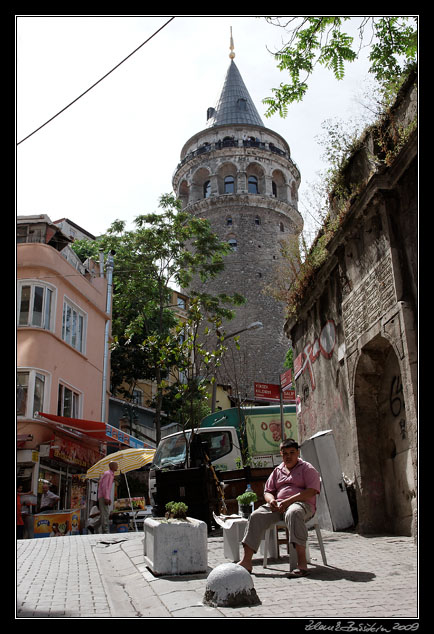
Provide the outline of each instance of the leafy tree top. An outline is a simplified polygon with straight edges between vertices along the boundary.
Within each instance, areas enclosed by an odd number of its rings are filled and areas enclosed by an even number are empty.
[[[281,83],[279,87],[272,89],[273,96],[262,100],[268,107],[266,114],[268,118],[277,112],[284,118],[287,114],[289,104],[302,100],[306,93],[308,86],[307,82],[316,65],[320,65],[332,71],[337,80],[344,79],[345,64],[356,61],[364,45],[370,48],[369,59],[371,65],[369,71],[379,82],[387,83],[403,73],[408,65],[416,61],[417,49],[417,18],[410,16],[362,16],[358,27],[359,41],[343,30],[344,24],[352,16],[291,16],[284,24],[279,17],[266,17],[267,21],[282,27],[289,33],[289,40],[279,51],[274,54],[279,70],[289,72],[291,83]]]

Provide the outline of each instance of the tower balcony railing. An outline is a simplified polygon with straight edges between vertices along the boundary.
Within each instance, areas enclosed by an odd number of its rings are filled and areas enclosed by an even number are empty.
[[[259,140],[245,139],[226,138],[212,143],[206,143],[195,150],[186,155],[184,159],[179,163],[175,171],[194,158],[201,155],[229,147],[240,148],[248,148],[250,147],[276,154],[290,160],[297,170],[299,171],[298,167],[295,162],[291,159],[289,153],[279,148],[270,142],[266,143]]]

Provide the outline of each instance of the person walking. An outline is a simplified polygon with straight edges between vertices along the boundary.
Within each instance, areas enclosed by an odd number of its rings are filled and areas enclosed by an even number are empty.
[[[100,478],[98,488],[98,504],[101,515],[101,533],[109,533],[109,509],[111,502],[111,498],[112,490],[115,474],[118,468],[118,464],[115,462],[110,462],[108,470],[104,472]]]

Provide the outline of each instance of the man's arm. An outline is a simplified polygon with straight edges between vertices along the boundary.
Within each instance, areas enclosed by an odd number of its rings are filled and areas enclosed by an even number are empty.
[[[279,501],[278,508],[279,511],[285,511],[292,503],[306,501],[313,497],[320,492],[313,488],[308,488],[283,500]]]
[[[278,503],[274,496],[274,494],[270,492],[264,492],[264,498],[265,500],[273,510],[278,510]]]

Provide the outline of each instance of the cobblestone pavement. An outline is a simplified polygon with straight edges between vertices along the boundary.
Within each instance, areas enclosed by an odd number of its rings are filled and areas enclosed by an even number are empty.
[[[209,607],[202,604],[209,571],[224,562],[222,533],[217,532],[208,538],[208,573],[173,577],[155,577],[143,562],[143,533],[76,536],[46,539],[21,540],[17,542],[17,601],[16,618],[271,618],[312,619],[311,627],[317,629],[322,625],[315,625],[320,619],[363,619],[366,624],[382,618],[396,620],[396,630],[403,629],[399,624],[408,619],[406,629],[419,618],[417,549],[412,538],[397,536],[361,536],[355,533],[322,531],[329,566],[323,566],[314,531],[310,533],[311,566],[308,577],[295,579],[287,578],[288,558],[269,560],[267,569],[262,568],[262,559],[259,553],[254,561],[252,579],[261,603],[255,606],[237,608]]]

